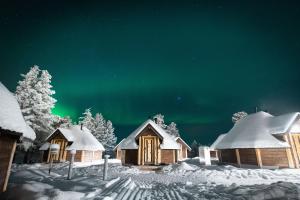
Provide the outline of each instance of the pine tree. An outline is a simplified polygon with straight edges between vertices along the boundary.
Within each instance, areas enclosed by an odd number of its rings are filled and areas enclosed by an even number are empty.
[[[83,116],[78,119],[80,119],[79,124],[81,124],[85,127],[91,131],[92,134],[95,130],[95,128],[94,119],[92,115],[91,110],[89,107],[88,110],[87,108],[83,114]]]
[[[116,144],[117,138],[114,133],[114,129],[111,121],[109,120],[108,120],[105,125],[105,131],[102,139],[103,143],[102,143],[104,146],[107,152],[108,151],[112,151],[112,150]]]
[[[176,123],[172,122],[166,127],[166,132],[170,134],[171,135],[175,136],[176,137],[180,137],[179,131],[176,126],[177,126]]]
[[[98,139],[96,140],[100,141],[100,143],[104,142],[103,137],[104,139],[105,129],[106,129],[105,126],[106,123],[101,113],[96,113],[94,122],[95,126],[95,132],[94,130],[93,135]]]
[[[21,75],[24,79],[18,82],[18,85],[16,91],[16,97],[19,103],[25,120],[28,125],[31,126],[36,133],[37,137],[36,139],[36,143],[39,144],[43,143],[45,139],[53,130],[52,125],[54,120],[51,110],[54,106],[56,101],[52,96],[55,92],[51,88],[51,76],[47,70],[40,70],[38,66],[34,65],[26,75]]]
[[[232,121],[234,124],[241,119],[247,116],[248,115],[245,111],[241,111],[241,112],[234,113],[232,117]]]

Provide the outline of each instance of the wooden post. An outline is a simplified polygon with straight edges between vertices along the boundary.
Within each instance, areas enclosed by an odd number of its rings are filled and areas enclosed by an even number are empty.
[[[238,166],[241,167],[241,163],[240,158],[239,149],[235,149],[237,161]]]
[[[7,187],[8,182],[10,174],[11,168],[12,163],[16,147],[16,141],[15,139],[12,145],[12,149],[11,149],[9,161],[8,166],[6,170],[6,175],[4,180],[4,184],[2,190],[2,192],[5,192]]]
[[[289,133],[284,136],[284,137],[287,142],[288,142],[291,147],[290,149],[291,149],[292,156],[294,164],[295,167],[298,168],[299,168],[299,162],[296,150],[295,149],[295,145],[292,139],[290,134]]]
[[[176,150],[177,152],[176,148],[174,151],[173,149],[173,163],[176,163]]]
[[[294,134],[290,136],[292,137],[290,138],[292,138],[295,145],[295,149],[296,155],[294,156],[296,156],[298,160],[298,164],[300,161],[300,153],[299,149],[300,150],[299,135],[300,134]],[[298,166],[297,168],[299,168],[299,164]]]
[[[260,149],[255,149],[256,156],[257,160],[257,165],[260,167],[258,168],[262,168],[262,162]]]
[[[290,148],[286,148],[286,153],[288,161],[289,168],[295,168],[295,166],[293,162],[292,153]]]
[[[142,157],[141,155],[142,158],[141,163],[141,165],[144,165],[144,156],[145,152],[144,145],[144,139],[145,138],[141,137],[142,141],[141,150]]]
[[[141,150],[142,146],[140,145],[142,145],[141,136],[139,136],[139,140],[138,153],[138,165],[141,165]]]
[[[72,176],[72,172],[74,160],[76,152],[76,150],[72,150],[70,151],[71,157],[71,159],[69,165],[68,176],[68,180],[71,180]]]
[[[107,176],[108,166],[108,161],[109,155],[104,155],[105,159],[104,164],[103,176],[103,180],[107,180]]]
[[[161,153],[160,144],[159,137],[157,137],[157,150],[158,160],[158,164],[162,163],[161,162]]]

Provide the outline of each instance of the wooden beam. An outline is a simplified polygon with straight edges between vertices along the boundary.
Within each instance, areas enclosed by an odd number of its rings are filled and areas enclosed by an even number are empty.
[[[178,150],[173,150],[173,163],[176,163],[176,151]]]
[[[297,153],[296,157],[297,156],[298,161],[300,161],[300,147],[299,138],[299,134],[295,134],[291,135],[291,136],[295,145],[296,155]]]
[[[255,149],[256,156],[257,160],[257,165],[260,167],[258,168],[262,168],[262,162],[260,149]]]
[[[141,150],[142,155],[141,158],[142,156],[141,165],[144,165],[144,156],[145,152],[144,145],[144,139],[145,138],[141,137],[142,141],[142,145]]]
[[[2,192],[6,191],[7,186],[10,174],[11,168],[12,163],[16,148],[16,141],[15,139],[12,145],[12,149],[11,149],[9,161],[8,166],[6,170],[6,174],[4,182],[4,186],[3,187]]]
[[[239,149],[235,149],[237,161],[238,166],[241,167],[241,163],[240,158]]]
[[[142,143],[141,139],[142,140],[140,135],[139,140],[138,153],[138,165],[141,165],[141,149],[142,147],[141,148]]]
[[[157,144],[158,148],[157,152],[158,156],[158,164],[161,164],[161,154],[160,143],[159,138],[157,138],[157,142],[158,146]]]
[[[291,147],[291,151],[294,164],[295,167],[298,168],[299,168],[299,162],[296,150],[295,149],[295,145],[291,137],[291,133],[290,135],[289,133],[284,136],[284,137],[288,143],[289,143]]]
[[[292,156],[291,148],[286,148],[286,153],[288,162],[289,168],[295,168],[295,167]]]

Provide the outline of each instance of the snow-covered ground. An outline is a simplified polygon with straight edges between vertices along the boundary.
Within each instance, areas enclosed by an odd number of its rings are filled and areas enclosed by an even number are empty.
[[[139,199],[155,199],[166,200],[173,199],[177,200],[186,199],[300,199],[300,169],[277,169],[273,170],[265,169],[242,169],[229,166],[213,166],[207,167],[199,165],[198,159],[190,159],[178,164],[164,166],[160,171],[145,171],[135,167],[122,166],[118,160],[111,159],[109,166],[109,181],[102,181],[103,169],[103,161],[96,163],[85,163],[87,164],[76,163],[72,180],[67,180],[68,164],[66,163],[55,164],[50,176],[48,173],[48,165],[44,164],[22,165],[13,165],[8,191],[4,194],[0,195],[0,199],[16,199],[29,200],[39,199],[43,200],[52,199],[104,199],[108,200],[113,199],[126,199],[130,200]]]

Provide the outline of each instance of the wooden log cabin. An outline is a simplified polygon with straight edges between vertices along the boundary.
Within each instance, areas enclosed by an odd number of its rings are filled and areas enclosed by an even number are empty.
[[[299,168],[300,154],[300,128],[299,113],[291,113],[278,116],[274,116],[268,113],[261,111],[250,115],[238,121],[229,132],[221,137],[214,146],[218,151],[220,162],[233,164],[240,167],[255,166],[261,168]]]
[[[8,182],[12,163],[16,147],[16,143],[22,140],[28,140],[32,141],[36,137],[34,132],[26,123],[21,112],[19,105],[13,94],[9,92],[5,86],[0,82],[0,192],[6,191],[7,186]]]
[[[175,163],[180,160],[187,158],[187,151],[192,149],[185,143],[183,139],[178,137],[177,138],[170,135],[158,125],[153,121],[149,119],[140,126],[126,138],[121,141],[115,148],[116,158],[121,160],[122,164],[131,165],[155,165]]]
[[[59,144],[60,147],[58,155],[53,156],[53,162],[63,162],[70,159],[71,155],[69,150],[75,149],[76,151],[75,158],[75,162],[90,162],[102,159],[102,152],[105,150],[103,146],[91,133],[88,129],[79,125],[74,125],[68,128],[58,128],[46,139],[46,143],[40,147],[40,150],[43,151],[43,158],[42,158],[44,162],[50,162],[50,155],[49,150],[50,144]]]

